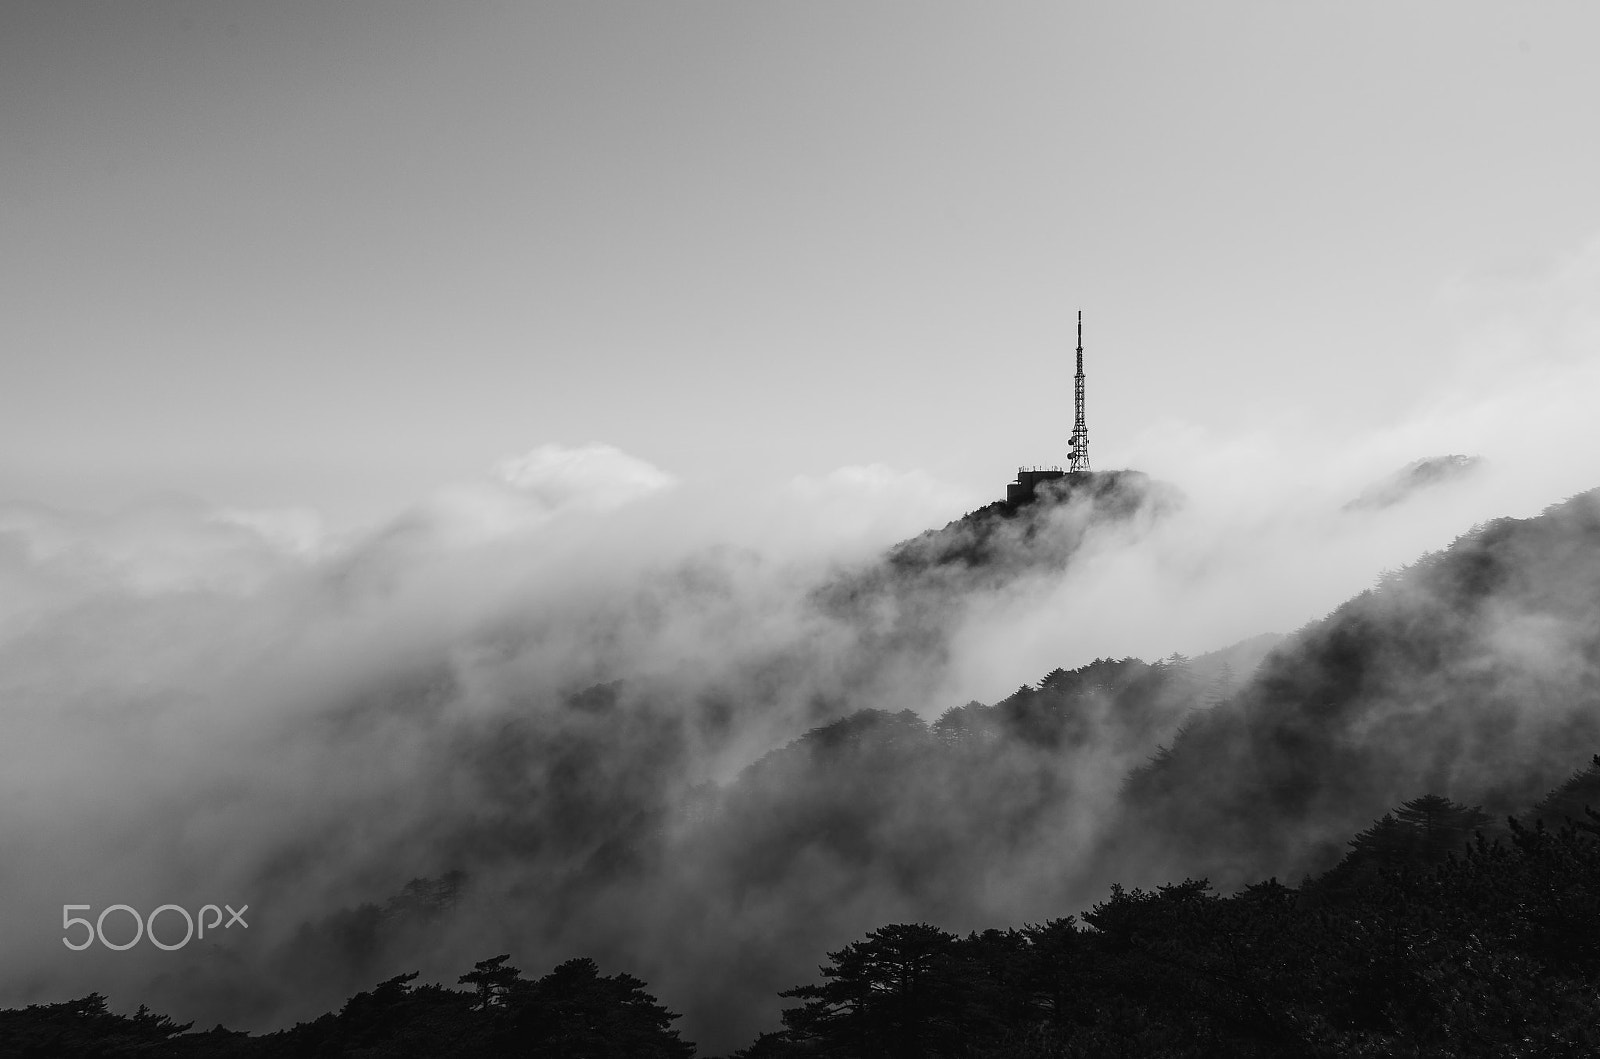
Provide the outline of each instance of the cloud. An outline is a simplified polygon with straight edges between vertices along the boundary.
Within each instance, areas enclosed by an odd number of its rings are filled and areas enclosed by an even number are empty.
[[[574,447],[551,444],[542,445],[522,455],[501,461],[497,469],[499,479],[522,494],[536,499],[546,507],[553,510],[570,507],[610,510],[677,485],[676,479],[653,465],[607,444],[592,443]]]
[[[20,581],[54,586],[55,603],[104,591],[128,591],[142,596],[187,591],[243,593],[254,591],[285,568],[310,558],[324,543],[321,521],[317,513],[302,509],[263,510],[211,509],[193,497],[157,496],[109,513],[60,510],[21,503],[0,504],[0,537],[10,542],[10,563],[0,560],[0,565]]]
[[[324,521],[320,513],[310,508],[292,508],[265,509],[221,508],[210,514],[208,520],[219,525],[247,529],[275,548],[285,553],[308,558],[319,553],[329,542]]]
[[[13,507],[0,511],[0,689],[8,735],[0,744],[0,828],[10,844],[0,871],[0,1003],[57,1000],[98,988],[187,1017],[269,1026],[324,1010],[354,988],[418,966],[436,978],[514,945],[527,970],[585,951],[608,952],[669,1002],[753,964],[780,987],[795,984],[856,926],[777,889],[750,899],[699,887],[694,850],[673,845],[673,824],[703,783],[720,780],[814,724],[867,705],[934,716],[973,697],[992,701],[1051,669],[1107,655],[1193,653],[1262,631],[1292,629],[1476,522],[1600,482],[1593,423],[1595,350],[1585,351],[1581,284],[1563,272],[1547,290],[1506,301],[1515,371],[1464,371],[1441,385],[1446,395],[1369,437],[1326,440],[1284,423],[1224,434],[1182,423],[1149,425],[1136,464],[1188,494],[1182,510],[1147,525],[1087,527],[1074,561],[996,585],[934,577],[917,593],[880,593],[879,550],[1000,496],[968,496],[926,472],[870,464],[725,488],[685,482],[610,445],[544,445],[432,496],[370,534],[330,540],[307,512],[247,512],[171,502],[104,518]],[[227,972],[147,950],[102,965],[62,949],[59,904],[84,900],[137,904],[250,900],[263,919]],[[408,878],[458,867],[473,871],[483,901],[447,934],[394,950],[397,966],[368,967],[344,950],[280,966],[302,928],[396,892]],[[1339,511],[1365,485],[1419,457],[1452,451],[1491,457],[1483,480],[1360,517]],[[811,882],[860,897],[850,916],[917,915],[882,864],[857,877],[822,863]],[[1120,776],[1105,760],[1071,774],[1073,837],[1093,838],[1090,807],[1114,796]],[[856,575],[867,603],[830,609],[818,597],[843,576]],[[666,835],[663,859],[627,865],[639,834]],[[1064,845],[1060,872],[1036,865],[1058,902],[1075,867]],[[673,896],[691,893],[704,922],[682,923]],[[1568,310],[1579,323],[1546,328],[1538,314]],[[1546,634],[1534,628],[1513,640],[1530,651]],[[245,983],[225,997],[204,982]]]
[[[543,528],[559,517],[606,514],[650,498],[670,493],[679,485],[676,477],[609,444],[595,443],[574,447],[551,443],[539,446],[524,454],[499,461],[488,475],[443,486],[378,532],[391,546],[464,548],[476,546]]]

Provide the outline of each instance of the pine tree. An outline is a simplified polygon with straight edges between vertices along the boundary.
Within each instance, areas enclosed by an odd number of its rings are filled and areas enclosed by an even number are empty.
[[[520,969],[513,967],[505,966],[505,961],[509,959],[509,954],[503,954],[474,964],[474,971],[458,977],[458,984],[472,984],[477,990],[478,1000],[473,1010],[486,1010],[501,1004],[505,996],[520,977]]]

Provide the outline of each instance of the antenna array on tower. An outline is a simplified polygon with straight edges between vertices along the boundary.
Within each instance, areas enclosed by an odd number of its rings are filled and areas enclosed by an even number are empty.
[[[1075,396],[1075,419],[1069,450],[1069,472],[1088,472],[1090,468],[1088,449],[1088,436],[1085,414],[1085,390],[1084,359],[1082,337],[1082,310],[1078,311],[1078,342],[1076,355]]]

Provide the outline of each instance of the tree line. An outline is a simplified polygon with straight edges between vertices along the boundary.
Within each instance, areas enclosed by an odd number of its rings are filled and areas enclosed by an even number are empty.
[[[925,922],[887,924],[829,954],[817,980],[787,989],[782,1024],[729,1059],[1061,1059],[1096,1056],[1588,1056],[1600,1053],[1600,817],[1600,755],[1494,838],[1482,811],[1433,794],[1407,801],[1352,838],[1340,865],[1295,887],[1270,878],[1223,897],[1201,878],[1145,890],[1116,887],[1089,911],[1036,924],[957,935]],[[112,1013],[103,995],[0,1012],[0,1053],[9,1056],[454,1056],[541,1055],[587,1059],[690,1059],[697,1051],[672,1028],[675,1016],[629,974],[603,975],[592,959],[571,959],[531,981],[502,954],[479,962],[451,988],[400,974],[350,998],[338,1012],[260,1037],[216,1028],[201,1033],[141,1007],[131,1016]]]

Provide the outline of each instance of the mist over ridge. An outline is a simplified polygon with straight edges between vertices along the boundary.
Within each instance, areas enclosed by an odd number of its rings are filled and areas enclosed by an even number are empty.
[[[1210,627],[1220,648],[1264,611],[1239,596],[1311,535],[1322,574],[1292,585],[1308,611],[1342,566],[1370,585],[1372,566],[1414,559],[1392,519],[1418,510],[1328,516],[1331,503],[1230,526],[1198,499],[1136,475],[1104,475],[1111,488],[1004,511],[992,505],[878,554],[857,545],[784,559],[740,542],[683,547],[686,496],[656,487],[604,510],[496,492],[491,532],[459,533],[460,496],[358,541],[318,552],[251,543],[270,565],[244,582],[121,581],[114,565],[96,582],[72,581],[10,629],[2,651],[14,736],[7,745],[5,823],[12,850],[7,936],[22,939],[0,980],[15,1001],[49,1000],[93,986],[208,1022],[271,1029],[402,970],[437,977],[507,947],[533,967],[583,952],[643,975],[705,1046],[737,1043],[773,1021],[775,991],[802,977],[825,947],[885,921],[929,918],[955,929],[1040,919],[1077,908],[1114,876],[1133,885],[1207,867],[1221,880],[1319,867],[1341,828],[1437,780],[1456,798],[1476,797],[1501,766],[1566,771],[1576,728],[1531,726],[1514,761],[1473,749],[1470,726],[1449,728],[1483,781],[1469,791],[1434,751],[1426,768],[1402,769],[1410,654],[1384,664],[1389,698],[1354,713],[1345,730],[1280,711],[1328,653],[1304,630],[1251,674],[1264,643],[1222,661],[1108,651],[1064,667],[1062,654],[1142,621],[1176,651]],[[247,945],[112,960],[59,951],[59,904],[222,900],[247,893],[258,918]],[[1475,600],[1482,622],[1461,643],[1507,655],[1511,680],[1528,680],[1530,643],[1587,645],[1565,631],[1576,610],[1528,611],[1542,590]],[[1249,769],[1228,755],[1327,736],[1372,789],[1328,788],[1313,769],[1300,795],[1282,791],[1304,764],[1292,752]],[[63,534],[50,553],[36,528],[14,532],[11,573],[43,593],[50,555],[97,545]],[[1537,520],[1565,565],[1592,563],[1581,500]],[[1579,720],[1587,661],[1535,682],[1551,716]],[[1559,570],[1520,546],[1503,563],[1547,587]],[[1362,727],[1380,723],[1387,756],[1364,764]],[[47,766],[52,741],[75,748],[71,771]],[[625,548],[641,529],[656,535],[647,548]],[[228,551],[204,535],[206,564]],[[1058,664],[1022,668],[1042,650]],[[1429,693],[1448,697],[1450,669]]]

